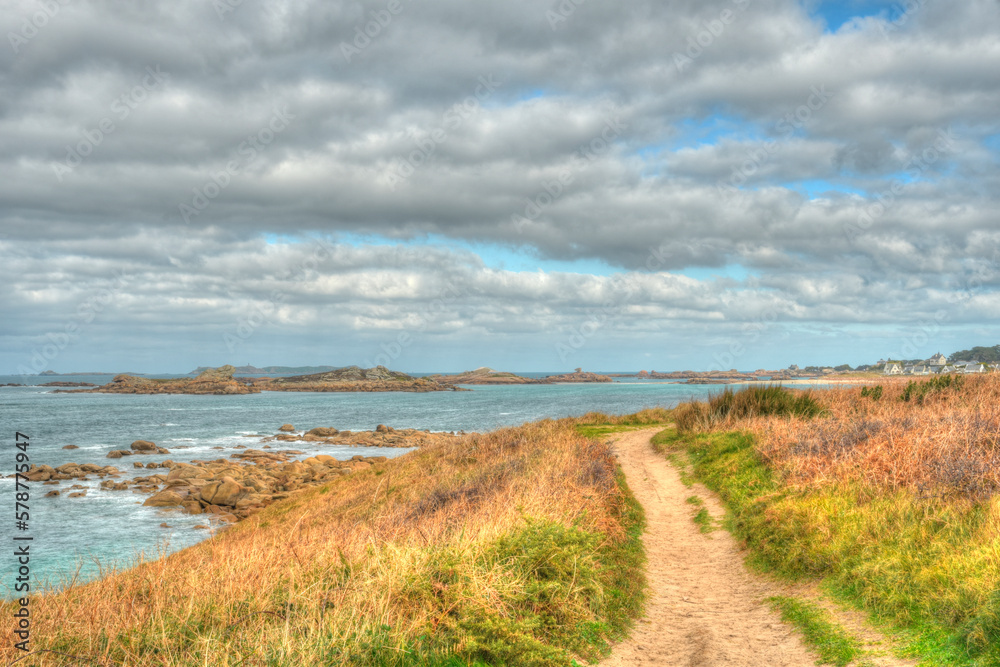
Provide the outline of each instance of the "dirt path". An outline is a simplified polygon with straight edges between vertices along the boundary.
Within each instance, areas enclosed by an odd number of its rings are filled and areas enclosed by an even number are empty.
[[[682,483],[677,470],[653,450],[649,440],[659,428],[624,433],[616,439],[616,448],[629,485],[646,512],[648,525],[644,540],[649,562],[650,596],[645,617],[638,623],[629,640],[620,644],[602,665],[658,665],[668,667],[694,667],[722,665],[734,667],[812,667],[816,660],[789,625],[785,625],[763,600],[787,592],[747,571],[735,540],[723,529],[705,536],[691,519],[695,508],[685,500],[696,493]],[[722,517],[722,506],[707,493],[699,493],[711,515]]]

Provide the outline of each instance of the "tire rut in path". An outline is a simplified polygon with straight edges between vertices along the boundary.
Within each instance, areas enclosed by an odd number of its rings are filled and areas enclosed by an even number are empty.
[[[729,667],[811,667],[817,661],[794,632],[767,605],[765,598],[783,591],[746,571],[740,550],[728,531],[718,530],[706,537],[692,520],[692,507],[685,499],[696,494],[682,483],[677,470],[651,448],[650,438],[661,429],[648,429],[621,434],[615,441],[620,463],[632,491],[645,510],[648,524],[643,539],[648,559],[649,596],[645,616],[636,624],[630,639],[616,646],[611,656],[600,664],[609,666],[646,664],[675,667],[707,667],[724,664]],[[720,515],[718,505],[705,500],[711,514]]]

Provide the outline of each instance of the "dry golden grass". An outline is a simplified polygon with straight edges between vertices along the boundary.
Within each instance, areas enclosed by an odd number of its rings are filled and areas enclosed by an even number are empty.
[[[919,658],[922,665],[1000,667],[1000,375],[883,379],[866,386],[812,390],[809,395],[784,389],[752,390],[679,407],[675,412],[678,428],[662,431],[653,444],[690,466],[692,476],[720,494],[728,509],[727,527],[746,543],[753,565],[789,578],[819,578],[827,589],[903,632],[908,657]]]
[[[911,490],[923,496],[956,494],[978,500],[993,495],[1000,487],[1000,374],[977,376],[956,376],[957,384],[936,388],[929,378],[918,378],[903,382],[893,379],[872,384],[883,388],[877,398],[861,387],[839,388],[814,391],[812,396],[828,410],[828,416],[811,419],[771,417],[752,417],[736,421],[731,428],[748,430],[755,435],[759,453],[792,484],[812,485],[855,480],[876,487]],[[902,399],[910,382],[916,383],[907,400]],[[919,388],[930,387],[921,398]]]
[[[421,643],[465,656],[491,656],[485,632],[502,644],[507,620],[515,625],[511,646],[520,641],[545,655],[546,628],[526,629],[515,624],[525,616],[525,598],[544,563],[520,563],[518,546],[509,542],[535,525],[526,553],[561,538],[581,545],[572,565],[600,576],[566,577],[538,600],[526,602],[564,615],[568,633],[587,624],[598,634],[595,645],[608,638],[599,548],[626,540],[627,498],[617,479],[617,465],[607,445],[577,435],[570,420],[541,422],[432,446],[282,501],[213,538],[165,558],[31,601],[33,647],[57,650],[109,664],[162,665],[408,664],[407,652]],[[65,664],[62,658],[50,653],[29,657],[33,664]],[[0,632],[11,637],[9,605],[3,605]],[[502,626],[486,630],[465,627],[471,619]],[[5,641],[0,656],[4,663],[19,657]],[[561,664],[555,661],[528,656],[524,664]],[[565,527],[553,539],[543,526]]]

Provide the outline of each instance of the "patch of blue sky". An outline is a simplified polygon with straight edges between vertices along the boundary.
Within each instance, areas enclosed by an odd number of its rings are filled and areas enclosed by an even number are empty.
[[[899,16],[903,11],[901,3],[895,0],[803,0],[803,4],[812,17],[823,22],[827,33],[835,33],[854,19],[873,16],[882,16],[888,19],[893,19]]]
[[[552,95],[544,89],[538,88],[536,89],[531,89],[523,90],[516,94],[514,99],[518,102],[524,102]]]
[[[995,134],[985,137],[982,141],[982,145],[991,150],[996,152],[1000,152],[1000,134]]]
[[[862,196],[867,196],[867,192],[865,189],[842,183],[835,183],[831,181],[823,179],[812,179],[806,180],[782,183],[781,186],[800,193],[811,199],[815,199],[834,194],[850,194]]]
[[[716,111],[700,118],[686,118],[675,125],[678,133],[674,140],[663,147],[675,150],[682,148],[717,144],[720,140],[728,138],[740,141],[758,141],[764,139],[764,132],[756,124],[736,115]]]
[[[677,271],[672,272],[701,281],[705,281],[723,278],[740,281],[744,281],[753,274],[741,265],[733,264],[722,267],[690,267]]]
[[[303,241],[302,235],[289,234],[266,233],[262,235],[266,243],[270,245],[280,245],[296,243]]]
[[[416,237],[412,239],[393,239],[378,235],[348,233],[338,236],[337,241],[358,247],[375,245],[380,246],[420,247],[432,246],[458,252],[465,251],[479,257],[487,268],[519,272],[532,272],[537,271],[575,273],[608,276],[620,271],[601,260],[588,258],[564,260],[542,258],[525,249],[503,244],[455,239],[435,234]]]

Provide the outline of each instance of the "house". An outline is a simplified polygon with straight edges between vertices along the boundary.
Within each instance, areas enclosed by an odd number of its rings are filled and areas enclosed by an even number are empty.
[[[930,374],[930,367],[926,365],[916,365],[912,367],[912,374],[917,375],[926,375]]]
[[[928,360],[927,363],[929,366],[936,367],[941,367],[947,365],[947,358],[943,355],[941,353],[937,353]]]
[[[893,363],[889,364],[886,364],[884,372],[885,375],[897,375],[902,374],[902,370],[899,364]]]

